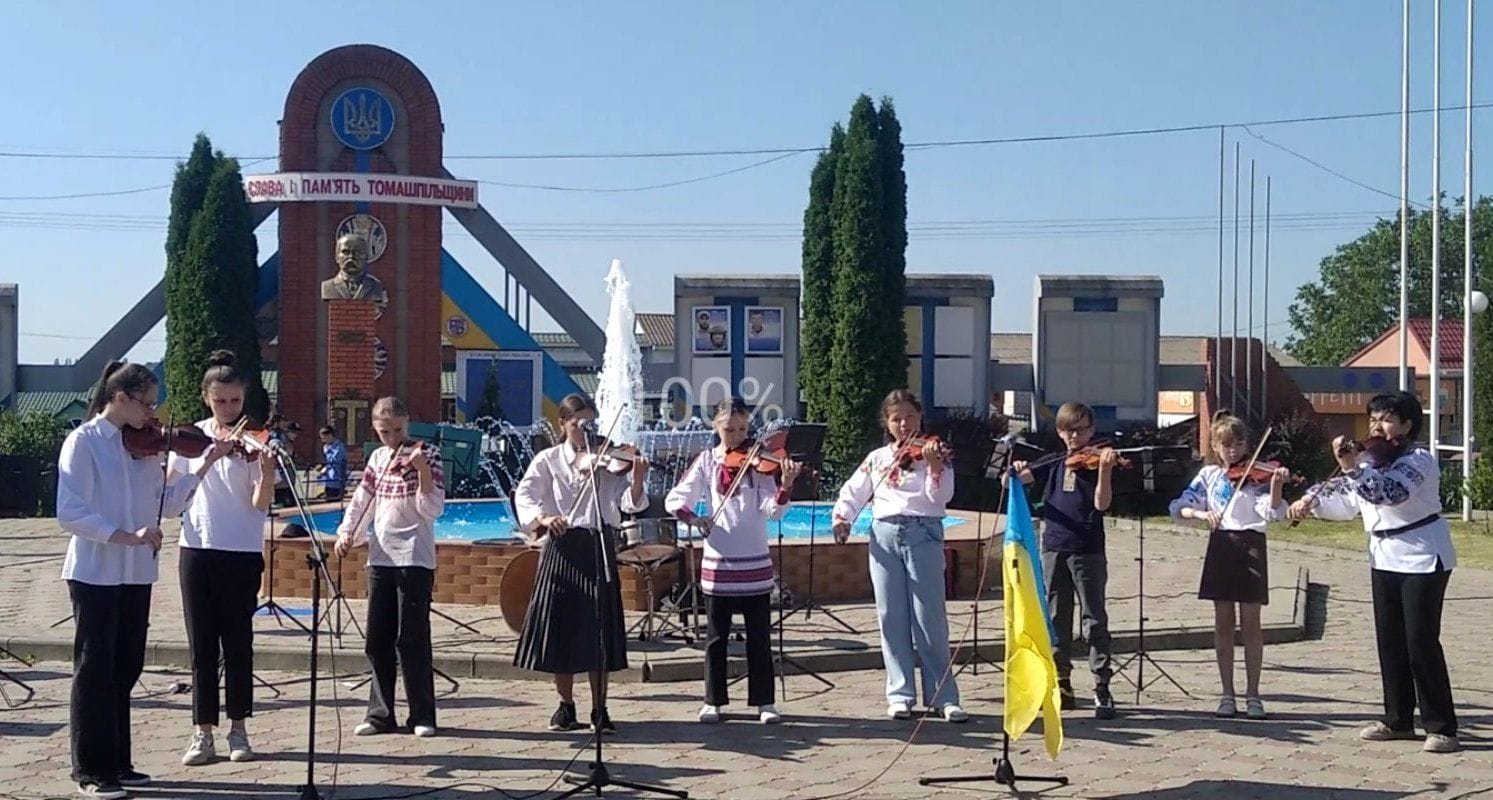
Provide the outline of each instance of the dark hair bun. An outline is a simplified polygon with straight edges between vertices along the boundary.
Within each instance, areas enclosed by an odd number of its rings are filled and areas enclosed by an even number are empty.
[[[1234,416],[1230,411],[1226,410],[1219,410],[1212,415],[1211,421],[1215,423],[1234,418]]]
[[[236,361],[236,357],[234,353],[225,349],[214,350],[209,356],[207,362],[209,367],[232,367]]]

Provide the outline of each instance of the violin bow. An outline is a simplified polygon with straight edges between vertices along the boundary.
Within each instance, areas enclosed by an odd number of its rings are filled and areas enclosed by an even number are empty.
[[[867,506],[874,502],[875,493],[894,470],[899,469],[899,463],[895,453],[902,448],[900,442],[893,447],[893,460],[889,466],[880,471],[876,481],[873,485],[869,497],[857,510],[854,518],[848,521],[853,525]],[[900,441],[904,442],[924,436],[921,431]]]
[[[1273,425],[1266,428],[1249,460],[1243,473],[1233,487],[1233,491],[1224,507],[1220,512],[1220,520],[1231,508],[1259,457],[1269,437],[1273,432]],[[1210,526],[1210,533],[1218,530],[1215,526]],[[1227,468],[1223,474],[1227,475]]]
[[[571,520],[586,496],[586,488],[595,482],[595,470],[597,466],[598,455],[610,449],[612,436],[621,416],[622,410],[619,406],[618,411],[601,442],[601,446],[590,453],[593,457],[588,467],[588,478],[578,491],[575,499],[569,511],[565,516],[567,521]]]
[[[753,468],[752,460],[761,452],[762,444],[762,438],[755,440],[748,452],[745,462],[723,494],[720,502],[716,504],[708,519],[709,529],[713,529],[715,521],[727,502],[734,497],[747,472]],[[708,532],[701,535],[708,537]]]
[[[1313,506],[1323,490],[1325,486],[1341,474],[1343,470],[1341,462],[1334,467],[1334,469],[1327,478],[1313,487],[1307,494],[1304,499],[1308,501],[1308,511]],[[1291,520],[1288,527],[1294,528],[1299,526],[1302,520],[1301,519]]]

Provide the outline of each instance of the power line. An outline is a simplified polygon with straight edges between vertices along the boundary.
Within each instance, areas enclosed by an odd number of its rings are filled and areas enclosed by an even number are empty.
[[[942,140],[905,143],[904,150],[919,150],[955,147],[1084,140],[1208,131],[1220,128],[1239,128],[1371,119],[1398,116],[1403,112],[1398,109],[1391,111],[1348,113],[1276,118],[1260,120],[1204,123],[1077,133]],[[535,153],[446,155],[445,160],[593,160],[683,158],[764,155],[791,155],[824,150],[823,145],[804,147],[751,148],[641,152],[587,153]],[[153,160],[182,161],[185,156],[161,154],[26,152],[15,150],[0,151],[0,157],[36,159]],[[1470,105],[1442,106],[1441,113],[1491,108],[1493,101]],[[1410,109],[1412,115],[1432,113],[1432,108]],[[277,156],[253,156],[256,161],[270,160]]]
[[[1251,130],[1249,126],[1239,126],[1250,136],[1268,145],[1278,149],[1317,168],[1356,186],[1396,200],[1400,199],[1398,194],[1385,191],[1357,180],[1325,165],[1297,151],[1269,139]],[[1410,200],[1412,204],[1426,207],[1425,204]]]

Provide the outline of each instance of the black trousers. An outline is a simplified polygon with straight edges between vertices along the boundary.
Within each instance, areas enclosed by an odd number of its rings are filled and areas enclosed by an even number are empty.
[[[253,621],[264,563],[260,553],[182,547],[179,552],[179,569],[184,615],[192,660],[193,682],[193,722],[199,725],[219,725],[220,719],[218,667],[221,658],[223,670],[223,688],[228,720],[242,720],[252,715],[253,649]]]
[[[366,720],[382,730],[398,728],[394,711],[396,669],[401,667],[409,707],[408,726],[436,726],[436,715],[430,622],[434,571],[426,568],[372,566],[369,571],[368,617],[365,649],[373,672]]]
[[[1059,680],[1068,680],[1072,670],[1073,615],[1076,595],[1081,616],[1081,634],[1089,644],[1089,662],[1097,688],[1107,688],[1112,676],[1112,649],[1105,599],[1107,580],[1107,555],[1102,551],[1095,553],[1061,553],[1042,551],[1042,557],[1049,611],[1056,637],[1053,643],[1054,660]]]
[[[1375,569],[1371,574],[1371,587],[1385,710],[1383,723],[1397,732],[1414,730],[1414,710],[1419,704],[1422,724],[1427,734],[1457,735],[1457,726],[1448,671],[1443,650],[1439,639],[1444,598],[1451,571],[1439,569],[1432,573],[1399,573]]]
[[[745,624],[748,673],[748,706],[772,705],[775,701],[774,667],[772,659],[770,618],[771,614],[770,593],[748,596],[706,595],[705,602],[708,625],[706,649],[706,704],[720,706],[729,705],[727,685],[727,649],[733,614],[741,613]]]
[[[143,671],[151,592],[151,585],[99,586],[68,580],[75,622],[74,677],[71,692],[70,720],[72,776],[75,781],[103,782],[115,780],[122,772],[132,769],[130,722],[130,693]]]

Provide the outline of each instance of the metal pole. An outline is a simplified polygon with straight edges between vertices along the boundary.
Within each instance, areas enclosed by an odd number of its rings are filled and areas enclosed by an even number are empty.
[[[1232,301],[1233,305],[1233,319],[1231,340],[1229,408],[1231,412],[1237,413],[1236,403],[1237,393],[1237,372],[1238,338],[1239,330],[1238,321],[1239,249],[1239,193],[1240,161],[1240,144],[1236,141],[1234,167],[1234,227]]]
[[[1262,376],[1261,403],[1261,420],[1269,422],[1268,405],[1269,362],[1268,353],[1269,329],[1268,316],[1270,265],[1271,178],[1267,174],[1266,185],[1265,210],[1263,283],[1262,316],[1262,336],[1265,355],[1262,359],[1262,363],[1265,367]]]
[[[1473,183],[1473,119],[1472,110],[1474,49],[1474,1],[1467,0],[1466,21],[1466,91],[1464,173],[1464,239],[1463,358],[1461,388],[1462,396],[1462,472],[1463,480],[1462,517],[1465,522],[1473,519],[1470,495],[1465,489],[1471,478],[1474,439],[1473,428],[1473,371],[1474,363],[1472,294],[1474,290],[1473,257],[1473,225],[1472,212],[1474,204]]]
[[[1433,75],[1433,121],[1432,210],[1431,227],[1432,249],[1431,323],[1429,365],[1429,409],[1430,413],[1429,442],[1432,453],[1439,459],[1441,439],[1439,388],[1440,380],[1439,337],[1440,311],[1440,274],[1441,265],[1440,240],[1441,188],[1440,184],[1441,152],[1440,120],[1441,106],[1440,56],[1441,40],[1441,12],[1442,0],[1434,0]]]
[[[1246,388],[1245,401],[1246,417],[1253,411],[1253,375],[1254,361],[1253,356],[1255,347],[1253,318],[1254,283],[1255,206],[1255,159],[1250,160],[1250,194],[1247,299],[1246,370]]]
[[[1402,88],[1401,143],[1400,222],[1400,265],[1399,348],[1399,388],[1403,391],[1411,391],[1408,363],[1408,333],[1407,329],[1409,298],[1409,185],[1409,26],[1410,0],[1403,0],[1402,19]]]
[[[1217,324],[1213,362],[1214,376],[1214,402],[1212,410],[1216,411],[1222,407],[1223,396],[1222,383],[1222,351],[1224,280],[1225,263],[1224,259],[1225,227],[1225,129],[1220,125],[1219,133],[1218,257]]]

